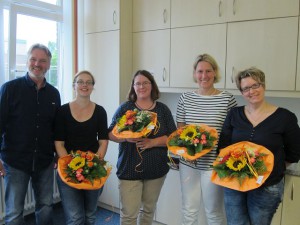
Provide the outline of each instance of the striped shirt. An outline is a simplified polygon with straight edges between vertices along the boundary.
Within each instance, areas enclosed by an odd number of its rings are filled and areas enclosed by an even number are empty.
[[[200,95],[194,92],[187,92],[182,94],[179,99],[177,107],[176,119],[177,123],[194,124],[205,124],[216,129],[219,136],[228,111],[233,107],[237,105],[236,101],[233,95],[226,91],[222,91],[220,94],[208,96]],[[211,166],[217,156],[217,144],[213,150],[208,153],[195,161],[196,162],[191,163],[181,159],[181,163],[194,168],[201,170],[211,170],[210,166]]]

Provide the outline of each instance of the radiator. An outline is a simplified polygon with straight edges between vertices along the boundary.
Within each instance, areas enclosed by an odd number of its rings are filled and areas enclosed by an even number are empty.
[[[31,186],[31,181],[28,186],[28,189],[27,194],[25,198],[24,211],[24,215],[27,215],[33,212],[34,212],[35,201],[34,196],[33,190]],[[0,205],[0,225],[4,224],[5,209],[4,198],[4,184],[3,179],[4,178],[0,177],[0,200],[1,198]],[[54,190],[53,196],[54,202],[55,203],[56,203],[60,201],[60,197],[59,192],[57,187],[56,178],[54,180],[53,186]],[[55,178],[56,176],[56,171],[54,171],[54,176]]]

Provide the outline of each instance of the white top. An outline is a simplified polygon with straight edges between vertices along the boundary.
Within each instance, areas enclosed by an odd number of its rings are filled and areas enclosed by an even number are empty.
[[[187,92],[182,94],[179,99],[177,107],[176,120],[177,123],[194,124],[205,124],[216,129],[219,136],[228,111],[233,107],[237,105],[236,101],[233,95],[226,91],[222,91],[222,92],[216,95],[204,96],[206,95],[200,95],[194,92]],[[217,144],[213,150],[198,159],[193,163],[186,162],[185,160],[181,160],[181,163],[197,169],[204,170],[211,170],[210,166],[211,166],[217,156]]]

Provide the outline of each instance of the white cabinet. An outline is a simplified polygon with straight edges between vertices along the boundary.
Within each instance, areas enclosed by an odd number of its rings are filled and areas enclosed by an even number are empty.
[[[225,22],[226,16],[226,1],[216,0],[208,0],[210,1],[204,0],[171,0],[171,28],[190,26],[194,26],[206,24],[213,24]]]
[[[282,217],[281,224],[284,225],[294,225],[299,224],[300,218],[299,210],[300,200],[300,177],[290,175],[286,175],[285,178],[285,186],[283,203],[282,212]]]
[[[297,68],[296,83],[296,90],[299,91],[300,91],[300,50],[298,50],[297,64]],[[298,35],[299,37],[298,42],[298,46],[300,46],[300,35]],[[299,24],[299,32],[300,30],[300,22]]]
[[[180,178],[179,171],[173,170],[171,169],[167,175],[167,177],[161,191],[159,199],[157,205],[157,207],[155,215],[155,219],[156,221],[164,224],[173,225],[180,225],[181,223],[181,191]]]
[[[198,84],[194,82],[193,75],[193,64],[196,58],[200,54],[207,53],[213,56],[216,60],[220,68],[221,80],[215,86],[219,88],[225,88],[225,68],[226,46],[226,24],[214,24],[216,25],[201,26],[181,28],[171,29],[171,47],[170,82],[170,86],[174,88],[194,88],[198,87]]]
[[[133,0],[133,32],[152,30],[163,29],[170,28],[170,0]]]
[[[266,90],[287,91],[291,91],[295,90],[296,62],[297,55],[298,21],[298,17],[287,17],[289,18],[284,18],[261,20],[242,22],[228,23],[227,40],[226,73],[226,88],[235,89],[234,77],[238,71],[253,66],[257,67],[265,72],[266,78]]]
[[[110,124],[113,115],[120,103],[125,100],[126,95],[130,87],[132,68],[132,0],[96,0],[94,1],[84,1],[84,24],[86,25],[84,28],[84,54],[83,58],[84,62],[84,69],[91,71],[94,76],[96,82],[92,96],[92,100],[106,109],[108,118],[108,124]],[[119,198],[118,179],[116,175],[116,166],[118,155],[118,144],[110,142],[108,146],[108,150],[105,159],[110,162],[113,168],[112,172],[105,185],[104,190],[100,198],[100,202],[116,208],[120,208]],[[89,20],[107,20],[105,15],[113,15],[116,8],[122,9],[122,17],[116,16],[114,23],[107,26],[101,23],[105,21],[98,21],[95,26],[89,24]],[[93,18],[87,17],[94,13],[98,15]],[[115,29],[115,24],[118,24],[119,28]],[[116,7],[111,7],[113,2]],[[103,17],[101,19],[97,16]]]
[[[290,0],[286,1],[278,0],[250,0],[252,1],[246,0],[226,0],[227,15],[227,21],[236,21],[247,20],[262,19],[282,17],[297,16],[299,15],[299,0]],[[225,2],[225,0],[222,1]]]
[[[120,7],[119,0],[87,0],[85,1],[84,2],[84,27],[85,33],[89,33],[105,31],[115,30],[119,29],[120,25]]]
[[[135,71],[140,69],[144,69],[149,71],[154,77],[159,87],[169,87],[169,61],[170,55],[169,57],[170,51],[170,30],[168,29],[164,30],[153,31],[134,33],[133,36],[133,70]]]

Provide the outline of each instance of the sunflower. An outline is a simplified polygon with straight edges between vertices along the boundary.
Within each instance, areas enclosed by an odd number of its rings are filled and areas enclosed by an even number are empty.
[[[85,164],[85,158],[77,157],[76,157],[72,159],[68,166],[72,169],[74,170],[78,170],[78,169],[83,167]]]
[[[197,135],[197,131],[195,127],[189,126],[187,128],[186,126],[186,130],[185,128],[180,135],[180,139],[187,141],[189,141],[193,140],[196,136]]]
[[[243,157],[236,158],[234,157],[230,157],[226,162],[227,167],[235,171],[239,171],[245,167],[247,162],[245,161],[247,160]]]

